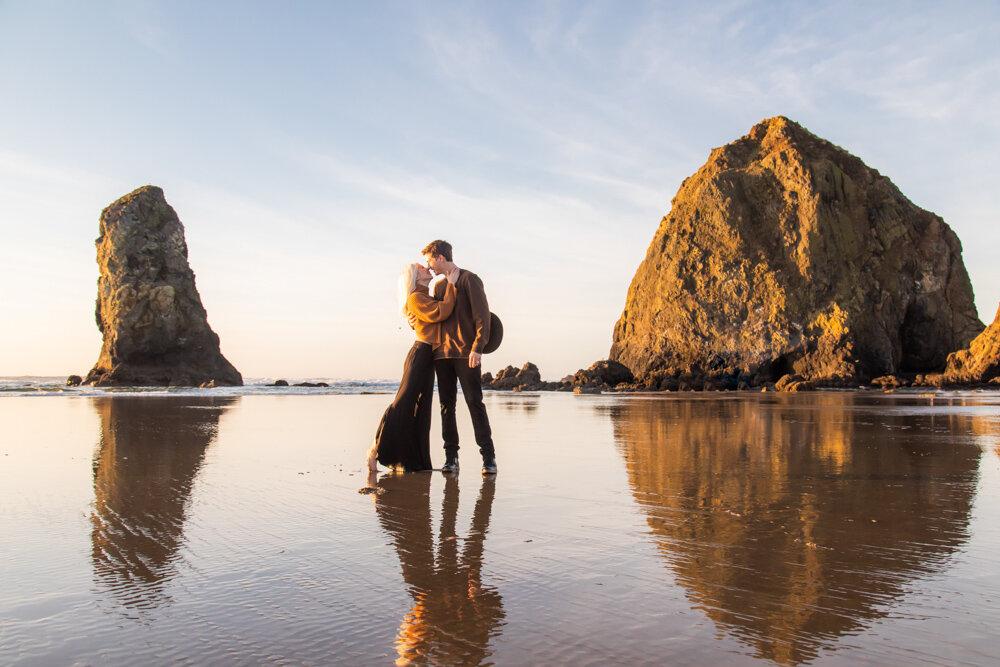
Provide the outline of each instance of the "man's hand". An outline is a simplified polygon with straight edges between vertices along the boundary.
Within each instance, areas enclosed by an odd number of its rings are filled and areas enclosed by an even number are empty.
[[[418,319],[412,312],[407,312],[407,320],[412,329],[415,329]]]
[[[474,352],[469,354],[469,359],[468,363],[470,368],[475,368],[479,366],[482,358],[482,354]]]

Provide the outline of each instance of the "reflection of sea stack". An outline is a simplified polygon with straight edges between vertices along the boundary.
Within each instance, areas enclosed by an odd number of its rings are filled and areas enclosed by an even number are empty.
[[[214,380],[216,385],[242,385],[242,375],[221,355],[218,337],[210,327],[195,284],[195,277],[188,264],[184,228],[173,209],[168,205],[160,188],[145,185],[115,202],[102,212],[97,247],[97,260],[100,267],[96,313],[97,325],[105,337],[99,358],[84,383],[102,385],[168,385],[195,386]]]
[[[667,375],[765,376],[772,379],[795,372],[807,378],[845,383],[901,371],[942,370],[948,353],[966,346],[981,329],[957,237],[941,218],[914,205],[886,178],[854,156],[781,116],[760,122],[743,138],[713,151],[706,165],[682,184],[629,288],[624,311],[615,328],[610,358],[623,363],[641,377]]]
[[[915,578],[940,571],[969,535],[968,524],[975,495],[981,450],[962,440],[947,448],[926,436],[933,431],[976,432],[975,417],[879,411],[875,425],[855,394],[821,394],[728,401],[629,401],[611,409],[615,438],[626,464],[629,483],[667,566],[693,603],[721,628],[755,649],[756,656],[782,664],[798,664],[816,657],[824,646],[834,646],[836,638],[862,629],[889,612],[889,603],[909,591]]]
[[[207,448],[215,438],[220,417],[235,398],[192,397],[187,399],[127,397],[96,399],[94,404],[101,420],[101,438],[94,462],[94,512],[91,516],[94,570],[97,580],[125,605],[143,607],[156,602],[182,543],[185,509],[195,477],[200,468]]]

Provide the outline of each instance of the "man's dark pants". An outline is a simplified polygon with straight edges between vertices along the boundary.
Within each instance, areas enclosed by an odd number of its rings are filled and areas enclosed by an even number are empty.
[[[456,456],[459,448],[459,436],[456,417],[457,387],[460,381],[465,400],[470,412],[477,444],[484,459],[495,455],[488,416],[483,400],[481,381],[481,367],[470,368],[467,358],[436,359],[434,363],[437,377],[439,398],[441,405],[442,431],[445,453],[450,456]]]

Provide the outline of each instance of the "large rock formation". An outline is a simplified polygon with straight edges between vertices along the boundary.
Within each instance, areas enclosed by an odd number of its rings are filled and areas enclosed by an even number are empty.
[[[102,385],[158,385],[195,386],[214,380],[215,385],[242,385],[242,375],[221,355],[218,337],[210,327],[195,284],[195,277],[189,266],[183,226],[158,187],[145,186],[119,199],[104,210],[100,220],[100,235],[96,242],[100,273],[96,311],[97,325],[105,337],[99,358],[84,383]]]
[[[616,326],[610,358],[625,364],[639,377],[728,376],[761,383],[795,372],[806,379],[848,384],[895,372],[943,369],[948,353],[966,346],[981,330],[957,235],[939,217],[914,205],[887,179],[855,157],[781,116],[760,122],[745,137],[712,152],[706,165],[682,184],[629,288],[625,309]]]
[[[971,342],[968,349],[960,350],[949,355],[945,375],[945,381],[949,383],[985,383],[1000,377],[1000,310],[999,308],[992,324]]]

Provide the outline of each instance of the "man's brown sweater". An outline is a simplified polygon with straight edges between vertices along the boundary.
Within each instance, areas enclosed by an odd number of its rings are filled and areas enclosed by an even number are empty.
[[[441,324],[442,344],[434,350],[435,359],[450,358],[466,358],[473,352],[481,354],[490,337],[490,312],[482,281],[477,275],[461,268],[459,277],[456,283],[457,297],[452,316]],[[445,293],[444,280],[435,286],[435,298],[443,300]]]

